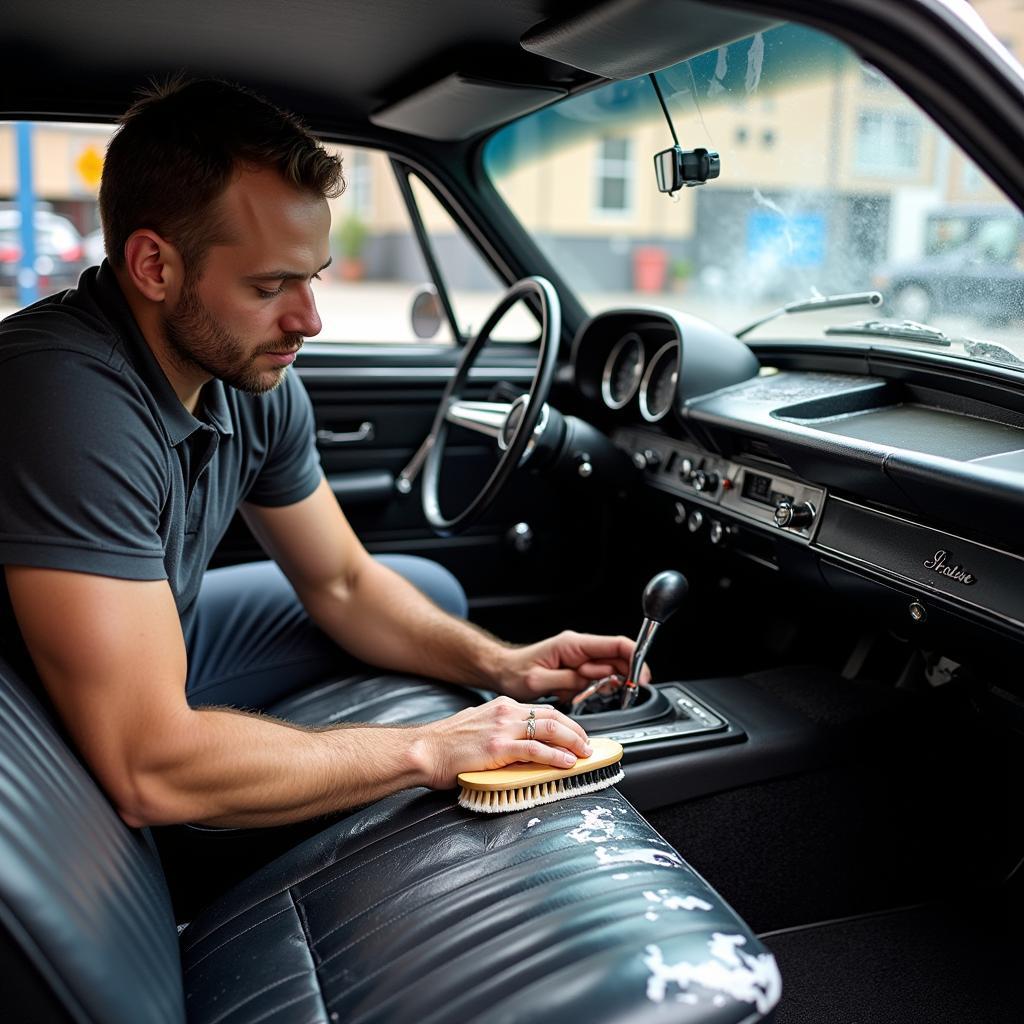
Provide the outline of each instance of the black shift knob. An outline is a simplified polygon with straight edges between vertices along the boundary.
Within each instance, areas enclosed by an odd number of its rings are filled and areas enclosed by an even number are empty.
[[[688,593],[688,581],[682,573],[672,570],[667,570],[659,573],[650,580],[644,590],[642,600],[642,609],[645,617],[659,623],[663,623],[677,611]]]

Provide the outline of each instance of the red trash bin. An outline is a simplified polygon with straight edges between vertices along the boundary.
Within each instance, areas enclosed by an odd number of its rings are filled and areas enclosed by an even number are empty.
[[[633,284],[634,290],[643,293],[656,293],[664,291],[667,282],[668,254],[666,250],[658,247],[649,246],[633,249]]]

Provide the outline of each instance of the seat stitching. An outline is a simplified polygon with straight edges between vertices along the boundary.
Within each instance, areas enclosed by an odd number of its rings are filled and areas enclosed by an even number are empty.
[[[320,966],[323,967],[331,960],[357,945],[364,940],[368,939],[381,930],[393,924],[417,910],[421,910],[421,908],[413,908],[392,918],[388,921],[382,923],[370,931],[362,934],[347,947],[344,949],[333,952],[330,956],[322,959]],[[600,865],[596,867],[588,866],[584,870],[575,872],[575,873],[560,880],[564,883],[570,881],[576,881],[588,874],[598,873],[609,870],[604,866]],[[376,970],[360,979],[356,984],[371,980],[387,968],[398,959],[406,953],[402,953],[382,965]],[[542,885],[547,884],[547,880],[541,880],[532,882],[524,887],[517,889],[513,895],[517,897],[529,891]],[[592,897],[589,896],[582,896],[572,902],[578,902]],[[434,899],[428,901],[423,906],[442,898],[439,896]],[[464,918],[459,923],[464,923],[470,918]],[[529,863],[527,860],[519,863]],[[355,986],[349,986],[348,991]],[[645,881],[645,885],[652,884]],[[505,899],[512,899],[511,895]],[[336,997],[332,997],[332,1004]],[[344,992],[338,994],[343,996]],[[518,863],[513,866],[519,866]],[[530,920],[529,916],[526,920]]]
[[[582,964],[608,954],[613,948],[622,951],[632,948],[632,939],[619,941],[611,948],[607,947],[594,951],[571,964],[575,970]],[[545,961],[553,966],[540,976],[529,980],[526,984],[530,989],[548,981],[552,975],[564,970],[567,965],[557,962],[557,957],[549,956]],[[658,942],[665,942],[695,933],[701,930],[698,926],[689,924],[659,935]],[[493,1019],[495,1007],[492,1001],[485,1010],[474,1012],[472,1017],[465,1019],[465,1024],[469,1024],[473,1021],[485,1022]],[[750,1024],[772,1018],[756,1013],[742,1018],[736,1024]],[[428,1024],[432,1020],[438,1020],[436,1011],[419,1019],[422,1024]],[[360,1018],[349,1019],[346,1024],[358,1024],[359,1020],[365,1018],[365,1014]],[[524,988],[516,991],[516,998],[520,999]],[[394,999],[394,994],[388,999]]]
[[[259,1022],[267,1019],[287,1008],[308,998],[308,995],[302,995],[269,1010],[265,1013],[249,1020],[248,1024],[259,1024]],[[325,1007],[323,1020],[325,1023],[328,1019],[328,1012]]]
[[[452,827],[458,822],[450,822],[431,829],[394,846],[389,846],[388,849],[368,859],[364,860],[340,874],[334,874],[328,879],[303,894],[304,900],[326,886],[336,883],[356,871],[363,869],[378,860],[408,846],[412,845],[422,839],[430,838],[445,829]],[[336,861],[328,868],[322,868],[301,879],[291,884],[298,885],[307,879],[328,871],[340,863]],[[391,837],[380,837],[373,840],[369,846],[345,855],[347,857],[357,853],[361,853]],[[427,817],[434,817],[439,814],[456,809],[454,805],[439,810]],[[420,822],[429,820],[423,817]]]
[[[254,999],[265,994],[275,988],[297,978],[305,977],[310,973],[307,971],[303,971],[280,979],[248,995],[234,1006],[219,1015],[208,1022],[208,1024],[218,1024],[236,1012]]]
[[[269,901],[279,896],[285,891],[306,881],[309,879],[334,867],[342,861],[337,860],[327,867],[320,866],[302,877],[293,881],[281,889],[276,890],[250,905],[243,908],[224,921],[214,927],[208,932],[200,937],[196,938],[192,944],[186,947],[183,951],[188,952],[220,931],[242,916],[261,904]],[[416,821],[403,826],[391,835],[395,835],[433,817],[453,809],[453,807],[443,807]],[[218,949],[230,942],[237,936],[232,936],[210,953],[214,952]],[[238,933],[239,936],[264,922],[262,921]],[[414,838],[392,849],[399,849],[403,846],[415,841]],[[381,837],[372,841],[371,846],[384,840],[385,837]],[[304,895],[309,896],[324,886],[319,886]],[[344,854],[345,858],[351,856],[360,851],[351,851]],[[264,921],[269,920],[283,911],[279,911],[269,917],[264,919]],[[330,884],[337,879],[333,877],[330,881],[322,883],[324,885]],[[350,871],[336,877],[344,878]],[[209,954],[205,954],[201,959],[205,959]],[[384,855],[379,855],[376,859]]]
[[[320,937],[321,943],[339,929],[348,925],[385,903],[437,877],[450,869],[452,865],[447,865],[422,879],[408,884],[382,897],[376,902],[346,920],[335,925]],[[448,894],[443,893],[431,898],[419,908],[413,908],[383,923],[342,949],[333,952],[322,960],[322,964],[325,964],[358,943],[364,937],[369,937],[380,929]],[[547,850],[533,856],[529,856],[503,864],[501,870],[506,871],[553,854],[559,854],[568,848],[573,851],[574,847],[563,846],[552,850]],[[504,847],[495,852],[506,852],[509,847]]]
[[[381,930],[390,926],[416,912],[421,910],[429,904],[452,894],[444,893],[433,897],[417,907],[412,907],[397,914],[368,932],[362,933],[341,949],[337,949],[319,963],[319,967],[323,968],[337,957],[377,934]],[[600,864],[596,866],[589,865],[581,870],[576,870],[568,874],[559,881],[565,883],[577,881],[590,874],[607,870],[606,865]],[[550,880],[542,879],[517,890],[513,895],[517,898],[532,890],[548,884]],[[517,868],[523,864],[527,864],[532,860],[537,860],[547,855],[546,853],[533,857],[526,857],[508,866]],[[377,976],[383,968],[365,976],[360,981],[368,980]],[[320,938],[322,942],[326,938],[342,926],[337,926]],[[574,849],[573,847],[559,847],[556,853]],[[349,924],[362,914],[357,914],[345,924]],[[405,892],[414,887],[408,886],[398,892]],[[679,869],[674,867],[669,869],[674,871]],[[366,913],[374,907],[368,907]],[[651,872],[644,871],[645,876]],[[505,899],[510,899],[514,897],[509,896]],[[385,901],[381,900],[376,906]],[[644,883],[648,886],[652,883]]]
[[[401,954],[378,967],[375,971],[361,979],[355,985],[351,985],[346,989],[333,995],[329,1002],[325,1004],[328,1010],[360,983],[370,980],[389,968],[406,954]],[[662,941],[708,929],[699,921],[690,921],[664,935],[659,934],[658,940]],[[446,962],[446,968],[450,968],[454,962],[467,956],[474,957],[479,956],[481,946],[475,944],[471,950],[467,950]],[[538,910],[526,916],[520,925],[524,925],[538,918],[548,911],[544,908]],[[371,1012],[379,1012],[382,1006],[396,998],[397,993],[392,993]],[[593,953],[583,959],[588,960],[596,956],[602,955],[608,951],[604,949]],[[358,1024],[360,1019],[365,1019],[366,1012],[362,1016],[350,1019],[346,1024]],[[620,940],[619,946],[632,945],[634,941],[632,937],[628,940]],[[574,940],[575,936],[569,936],[561,940],[559,944],[563,945]],[[575,903],[583,902],[586,897],[580,897]],[[632,916],[636,917],[640,916],[639,908]],[[498,936],[489,941],[497,941]],[[489,970],[488,975],[494,972]]]
[[[216,952],[240,938],[244,935],[279,916],[287,912],[288,907],[286,907],[248,926],[241,931],[230,936],[222,942],[209,951],[190,963],[185,969],[186,974]],[[241,911],[213,932],[208,934],[211,936],[222,927],[235,920],[252,908],[246,908],[246,910]],[[280,896],[282,892],[277,892],[267,898],[268,900]],[[203,940],[197,940],[197,944]],[[190,950],[185,950],[186,954]],[[259,902],[265,902],[264,899]]]

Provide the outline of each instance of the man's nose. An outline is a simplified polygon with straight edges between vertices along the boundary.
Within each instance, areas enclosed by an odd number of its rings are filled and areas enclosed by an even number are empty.
[[[279,325],[283,333],[290,334],[299,334],[306,338],[313,337],[320,333],[322,325],[311,286],[307,284],[296,290],[294,301],[280,319]]]

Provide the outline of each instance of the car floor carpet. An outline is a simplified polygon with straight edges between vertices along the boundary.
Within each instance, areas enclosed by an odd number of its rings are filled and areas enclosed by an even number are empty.
[[[775,1020],[776,1024],[1000,1024],[1024,1020],[1024,941],[1017,918],[1020,908],[1005,903],[1006,892],[973,894],[963,891],[952,878],[946,902],[765,934],[760,937],[777,958],[783,981],[783,995]]]

